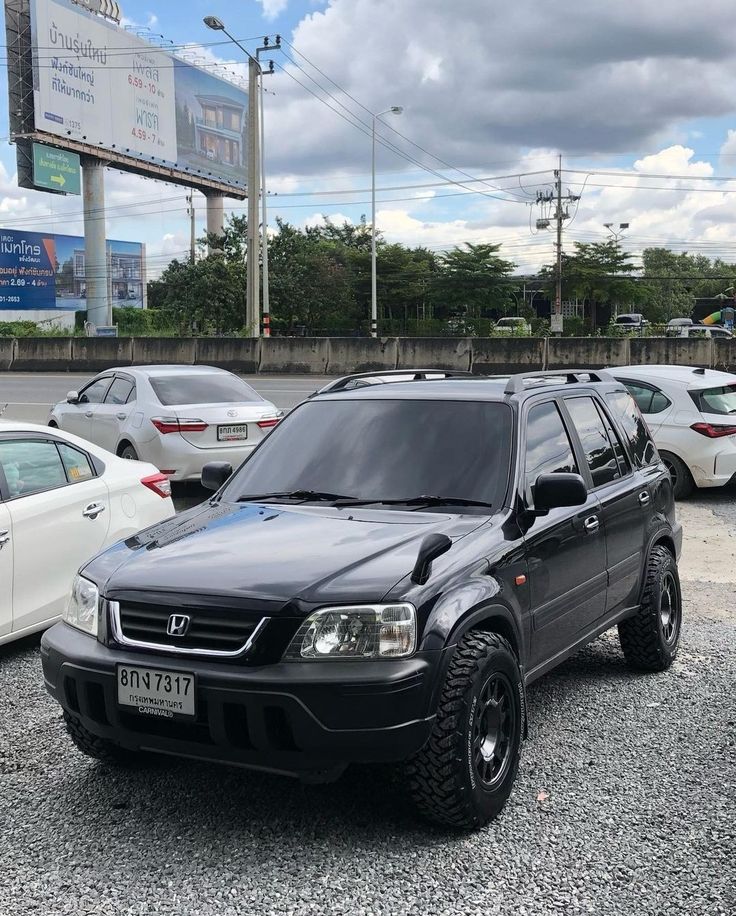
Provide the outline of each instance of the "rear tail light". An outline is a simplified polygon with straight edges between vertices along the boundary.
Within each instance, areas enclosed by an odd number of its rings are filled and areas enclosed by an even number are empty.
[[[691,429],[706,437],[714,439],[734,435],[736,435],[736,426],[732,425],[715,425],[704,422],[692,424]]]
[[[190,432],[203,432],[208,428],[208,424],[200,419],[169,417],[157,417],[151,419],[152,424],[162,434]]]
[[[171,496],[171,484],[169,478],[163,473],[158,473],[141,479],[141,483],[146,487],[158,495],[163,498],[167,498]]]
[[[281,418],[270,418],[257,421],[257,425],[262,429],[269,429],[275,427],[279,422]]]

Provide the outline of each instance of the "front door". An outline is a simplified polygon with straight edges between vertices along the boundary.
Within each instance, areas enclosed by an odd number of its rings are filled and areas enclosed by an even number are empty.
[[[64,430],[93,442],[92,421],[95,409],[103,401],[112,379],[110,375],[95,380],[83,388],[79,393],[79,401],[75,404],[68,403],[62,407],[61,425]]]
[[[6,506],[0,501],[0,638],[10,633],[12,625],[12,596],[13,574],[13,547],[10,514]]]
[[[525,534],[532,616],[530,673],[546,665],[562,654],[589,630],[604,612],[607,580],[605,539],[598,498],[591,493],[583,506],[551,510],[547,515],[535,518]],[[525,439],[522,446],[525,451],[525,499],[528,507],[533,508],[535,483],[540,474],[563,472],[581,473],[567,430],[554,399],[530,406],[527,417]]]
[[[13,576],[12,631],[19,632],[49,622],[61,615],[69,595],[73,578],[81,565],[102,549],[106,541],[110,518],[110,499],[106,483],[98,477],[85,454],[69,445],[39,436],[31,438],[0,438],[0,460],[7,488],[6,508],[9,515],[13,549]]]

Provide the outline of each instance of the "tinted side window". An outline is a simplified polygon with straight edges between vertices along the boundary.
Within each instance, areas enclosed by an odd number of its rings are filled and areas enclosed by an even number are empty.
[[[605,398],[613,415],[627,438],[634,461],[637,467],[641,467],[655,463],[660,459],[640,410],[631,395],[625,392],[614,392],[606,394]]]
[[[533,499],[535,481],[542,474],[565,472],[578,473],[578,468],[573,454],[572,447],[557,406],[554,402],[547,402],[530,408],[527,423],[525,473],[525,488],[527,499]]]
[[[634,399],[639,408],[643,414],[650,412],[651,402],[652,402],[653,390],[648,387],[632,383],[626,382],[626,388]]]
[[[116,378],[113,382],[105,398],[105,404],[122,405],[126,403],[133,387],[133,383],[127,380],[120,378]]]
[[[605,426],[608,437],[613,446],[614,452],[618,463],[620,475],[625,476],[631,472],[631,464],[619,434],[600,403],[596,403],[596,406]]]
[[[0,441],[0,462],[7,482],[10,498],[27,495],[67,484],[67,477],[58,451],[54,443],[40,440]]]
[[[570,413],[575,427],[578,433],[592,477],[594,488],[610,482],[620,476],[618,465],[611,442],[608,437],[604,424],[592,398],[587,397],[565,399],[565,403]]]
[[[92,383],[83,390],[80,395],[80,402],[96,404],[102,402],[104,398],[111,381],[110,377],[106,377],[98,380]]]
[[[73,483],[94,477],[95,473],[86,454],[71,446],[63,443],[57,443],[68,481]]]

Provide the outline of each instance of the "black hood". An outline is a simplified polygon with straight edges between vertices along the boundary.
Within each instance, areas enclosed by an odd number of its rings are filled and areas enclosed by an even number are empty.
[[[208,503],[151,528],[109,549],[88,564],[84,574],[96,580],[108,598],[124,592],[167,592],[245,597],[286,603],[294,598],[312,602],[378,601],[400,580],[411,573],[423,537],[438,531],[456,540],[488,520],[483,516],[357,508],[338,509],[322,506]]]

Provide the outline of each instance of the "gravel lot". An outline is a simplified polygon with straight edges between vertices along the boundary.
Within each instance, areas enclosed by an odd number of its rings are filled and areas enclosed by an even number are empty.
[[[334,786],[307,787],[284,779],[190,763],[165,764],[139,772],[117,772],[82,758],[65,738],[59,711],[42,689],[37,639],[0,648],[0,916],[35,914],[254,914],[388,914],[500,914],[538,916],[550,914],[733,914],[736,909],[734,884],[736,769],[734,684],[736,680],[736,560],[736,495],[701,495],[682,510],[688,533],[683,568],[687,616],[678,663],[664,675],[635,675],[626,670],[615,636],[606,636],[534,686],[530,692],[531,729],[514,795],[499,821],[478,834],[455,834],[419,823],[390,772],[356,768]],[[702,558],[703,544],[719,569],[714,574]]]

